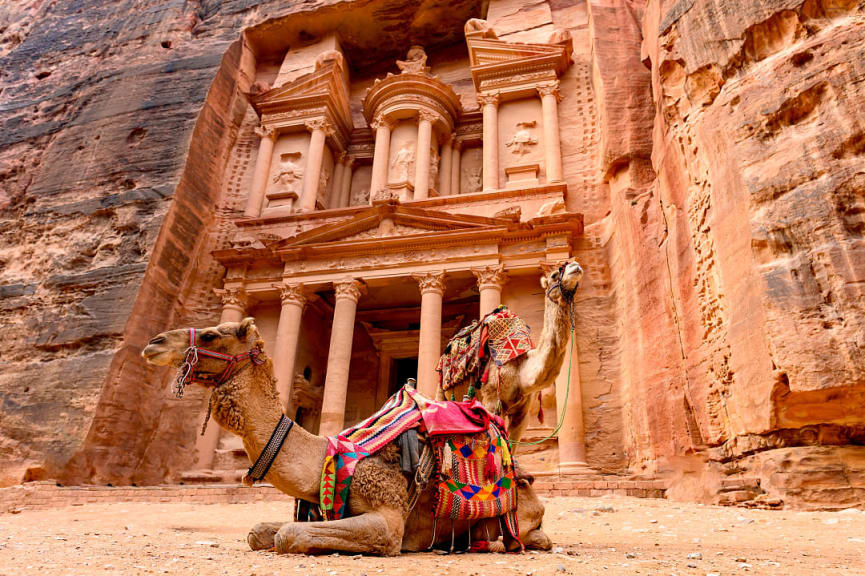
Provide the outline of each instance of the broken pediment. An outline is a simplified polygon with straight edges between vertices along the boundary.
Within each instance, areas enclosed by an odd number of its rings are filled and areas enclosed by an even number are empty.
[[[467,34],[466,39],[469,53],[470,67],[476,91],[504,90],[556,79],[563,74],[571,62],[572,43],[569,36],[564,36],[561,42],[547,44],[519,43],[500,40],[489,34]]]

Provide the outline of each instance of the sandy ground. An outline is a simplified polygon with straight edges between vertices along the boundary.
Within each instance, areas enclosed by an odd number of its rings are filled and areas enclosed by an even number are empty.
[[[731,575],[736,574],[808,575],[865,574],[865,511],[813,512],[748,510],[619,497],[546,499],[545,528],[557,546],[551,553],[450,555],[414,554],[393,558],[334,556],[314,557],[249,551],[245,539],[248,528],[258,521],[279,519],[290,515],[290,505],[284,503],[236,505],[166,503],[154,504],[132,503],[96,504],[0,515],[0,576],[179,574],[262,576],[296,574],[374,576],[379,574],[464,575],[491,576],[585,574]]]

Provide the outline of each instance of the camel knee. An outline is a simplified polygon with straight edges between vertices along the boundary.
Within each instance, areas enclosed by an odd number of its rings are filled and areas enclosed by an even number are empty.
[[[250,547],[253,551],[270,549],[274,547],[274,537],[278,530],[285,524],[281,522],[262,522],[255,525],[249,532],[247,537],[247,541]]]
[[[550,538],[540,529],[536,529],[529,532],[524,539],[524,544],[527,549],[542,550],[546,551],[552,549],[553,544]]]

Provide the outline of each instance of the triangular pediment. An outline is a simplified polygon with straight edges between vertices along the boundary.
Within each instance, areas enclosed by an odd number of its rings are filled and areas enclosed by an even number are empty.
[[[390,204],[373,206],[345,220],[329,224],[305,231],[293,237],[282,239],[268,246],[274,250],[326,244],[346,243],[371,240],[396,240],[409,237],[434,233],[468,231],[473,231],[505,227],[513,221],[507,219],[465,215],[457,215],[440,211],[411,208]]]
[[[501,86],[531,84],[555,79],[563,74],[570,64],[571,42],[569,38],[561,43],[543,44],[515,43],[497,39],[477,37],[468,37],[467,42],[471,71],[476,90],[483,91]]]
[[[556,44],[539,44],[513,43],[495,39],[468,39],[471,66],[481,66],[505,63],[517,63],[522,60],[528,59],[545,58],[559,59],[565,51],[565,46]]]

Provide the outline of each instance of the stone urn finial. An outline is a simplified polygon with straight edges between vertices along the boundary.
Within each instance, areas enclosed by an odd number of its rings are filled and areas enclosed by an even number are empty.
[[[418,45],[414,45],[409,50],[406,57],[406,60],[398,60],[397,65],[403,74],[408,73],[428,73],[430,68],[426,66],[427,55],[423,47]]]

